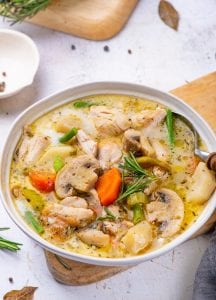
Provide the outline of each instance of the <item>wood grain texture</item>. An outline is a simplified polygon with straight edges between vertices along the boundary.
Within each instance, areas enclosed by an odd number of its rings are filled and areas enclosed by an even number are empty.
[[[183,86],[173,90],[170,92],[172,93],[180,98],[186,102],[194,108],[209,124],[213,129],[216,133],[216,71],[204,77],[202,77]]]
[[[88,39],[95,40],[105,40],[110,38],[117,34],[124,26],[139,0],[81,0],[62,0],[60,1],[55,1],[45,10],[36,15],[35,17],[29,20],[29,22],[74,35]]]
[[[55,279],[60,282],[69,285],[80,285],[92,283],[112,276],[117,273],[124,271],[132,266],[120,267],[106,267],[86,264],[73,261],[60,257],[56,257],[56,255],[45,250],[45,254],[49,270]],[[215,72],[171,91],[174,94],[189,104],[203,116],[209,123],[216,132],[216,72]],[[216,221],[216,214],[215,212],[208,221],[192,238],[196,237],[208,231]]]

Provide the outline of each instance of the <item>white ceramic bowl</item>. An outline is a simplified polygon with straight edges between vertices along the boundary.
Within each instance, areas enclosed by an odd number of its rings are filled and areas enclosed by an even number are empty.
[[[50,96],[33,105],[25,111],[16,119],[11,128],[2,153],[0,173],[1,174],[0,187],[2,200],[8,213],[15,223],[31,238],[43,247],[52,252],[70,259],[87,263],[111,266],[136,264],[159,256],[171,250],[188,239],[203,226],[215,210],[216,204],[216,194],[212,195],[203,211],[194,224],[188,229],[169,243],[160,248],[152,252],[133,257],[113,259],[109,258],[99,258],[68,252],[53,245],[43,239],[30,228],[23,220],[15,208],[10,195],[9,182],[9,178],[10,166],[14,150],[21,135],[23,126],[32,122],[39,117],[52,109],[76,99],[82,97],[89,95],[102,94],[122,94],[138,96],[158,101],[160,103],[167,105],[175,111],[184,115],[193,123],[210,152],[216,150],[216,139],[214,133],[203,119],[190,107],[182,101],[170,94],[147,87],[139,85],[124,83],[100,82],[102,83],[93,83],[71,88]]]
[[[39,64],[39,54],[36,46],[34,42],[26,35],[17,31],[5,29],[0,29],[0,83],[5,81],[5,88],[4,92],[0,92],[0,99],[3,98],[9,97],[17,93],[25,87],[32,83]],[[2,73],[5,72],[6,76]]]

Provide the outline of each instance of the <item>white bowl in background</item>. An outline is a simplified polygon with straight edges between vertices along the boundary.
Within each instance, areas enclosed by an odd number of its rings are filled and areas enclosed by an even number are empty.
[[[0,83],[5,82],[5,88],[3,92],[0,92],[0,99],[3,98],[9,97],[17,93],[25,87],[32,84],[34,77],[39,65],[39,54],[36,46],[32,39],[26,35],[20,32],[12,30],[4,29],[0,29]]]
[[[98,82],[67,89],[58,93],[45,98],[30,107],[21,114],[14,122],[11,128],[3,149],[1,160],[0,171],[1,176],[0,181],[0,194],[4,205],[9,215],[13,220],[27,235],[44,248],[52,252],[69,259],[91,264],[110,266],[129,265],[140,263],[149,260],[166,253],[190,238],[203,226],[215,210],[216,204],[216,193],[213,194],[195,223],[169,243],[156,250],[136,256],[124,258],[98,258],[71,252],[61,249],[45,240],[32,230],[25,222],[15,208],[10,192],[9,183],[10,166],[16,145],[22,134],[22,130],[24,125],[31,123],[40,116],[57,107],[81,97],[99,94],[122,94],[131,95],[154,100],[162,104],[169,106],[174,111],[183,115],[192,122],[206,145],[209,152],[215,151],[216,147],[216,138],[214,133],[207,123],[201,118],[199,114],[181,100],[170,94],[151,88],[145,86],[127,83],[115,82]]]

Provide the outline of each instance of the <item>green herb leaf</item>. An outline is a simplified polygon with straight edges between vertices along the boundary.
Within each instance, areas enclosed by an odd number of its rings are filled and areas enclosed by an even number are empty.
[[[22,244],[8,240],[2,237],[0,237],[0,249],[4,249],[15,252],[16,251],[20,250],[20,247]],[[0,228],[0,231],[8,230],[10,228],[4,227],[2,228]]]
[[[167,109],[166,122],[166,124],[168,132],[168,138],[170,146],[173,147],[175,142],[174,130],[173,113],[171,109]]]
[[[54,171],[55,169],[56,173],[60,171],[63,167],[64,166],[64,162],[60,156],[56,156],[53,163]]]
[[[152,179],[150,178],[145,178],[145,176],[143,176],[139,178],[134,180],[131,184],[127,185],[125,191],[122,193],[120,195],[117,199],[116,201],[118,204],[122,204],[127,197],[139,191],[143,191],[152,181]]]
[[[50,4],[52,0],[1,0],[0,3],[0,15],[10,18],[13,22],[13,24],[19,22],[23,21],[26,18],[32,17],[40,11],[44,9]]]
[[[149,177],[153,177],[153,175],[149,172],[141,167],[141,166],[137,161],[135,157],[131,151],[128,156],[124,158],[124,164],[119,167],[125,172],[124,176],[133,176],[138,177],[142,176]]]
[[[26,211],[25,214],[25,218],[28,224],[32,226],[32,227],[37,233],[42,234],[44,232],[44,228],[43,227],[35,217],[31,211]]]
[[[98,219],[97,217],[97,221],[111,220],[114,221],[116,220],[116,218],[112,212],[106,207],[104,207],[104,209],[107,215],[99,217]]]
[[[64,143],[65,143],[71,139],[77,134],[78,130],[77,128],[73,128],[66,133],[60,138],[59,137],[59,142]]]
[[[90,107],[96,105],[97,105],[99,104],[91,102],[85,101],[78,101],[74,103],[73,106],[78,109],[81,108],[85,108]]]

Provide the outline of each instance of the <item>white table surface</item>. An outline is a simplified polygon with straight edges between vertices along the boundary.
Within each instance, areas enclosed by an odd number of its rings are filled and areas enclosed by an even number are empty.
[[[125,81],[144,84],[165,90],[172,89],[216,69],[216,0],[174,0],[170,0],[179,11],[181,18],[178,33],[163,24],[158,17],[157,12],[158,0],[145,1],[141,0],[124,30],[116,37],[109,41],[97,42],[85,40],[25,23],[13,26],[13,29],[19,30],[29,35],[37,44],[41,58],[40,66],[33,84],[18,95],[10,99],[0,100],[0,134],[1,138],[0,151],[11,123],[18,114],[34,102],[49,94],[66,87],[89,82],[105,80]],[[26,285],[39,286],[34,299],[70,300],[86,299],[141,300],[187,300],[191,299],[193,283],[195,272],[201,258],[207,246],[209,237],[205,236],[189,241],[167,254],[103,281],[83,287],[72,287],[61,285],[54,281],[47,268],[42,250],[16,227],[9,218],[0,204],[0,227],[7,226],[11,227],[8,237],[23,243],[22,251],[16,254],[0,251],[0,299],[9,289],[19,289]],[[0,28],[9,28],[9,24],[0,19]],[[110,47],[109,53],[103,50],[104,44]],[[8,277],[13,277],[14,283],[9,282]],[[76,50],[71,50],[72,43],[76,46]],[[132,54],[128,55],[128,49],[132,49]]]

